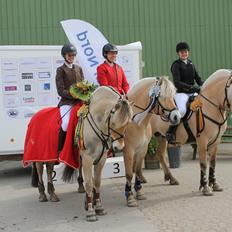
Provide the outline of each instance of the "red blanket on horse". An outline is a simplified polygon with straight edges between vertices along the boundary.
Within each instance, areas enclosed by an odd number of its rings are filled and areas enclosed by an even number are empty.
[[[46,108],[40,111],[33,116],[28,126],[24,147],[23,165],[28,166],[30,162],[53,162],[60,161],[74,168],[79,168],[79,154],[78,150],[74,148],[73,144],[73,140],[78,119],[77,116],[77,112],[82,104],[78,104],[74,106],[71,112],[70,117],[65,143],[62,151],[59,157],[57,152],[58,148],[58,141],[59,131],[61,124],[61,118],[59,108],[55,107]]]

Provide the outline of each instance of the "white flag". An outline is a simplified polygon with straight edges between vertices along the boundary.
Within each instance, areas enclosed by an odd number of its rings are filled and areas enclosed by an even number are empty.
[[[107,40],[104,36],[99,30],[89,23],[78,19],[69,20],[61,21],[61,24],[69,40],[77,49],[78,62],[82,68],[84,73],[85,78],[91,82],[98,84],[96,77],[97,77],[97,66],[101,64],[104,59],[102,56],[102,47],[109,42]]]

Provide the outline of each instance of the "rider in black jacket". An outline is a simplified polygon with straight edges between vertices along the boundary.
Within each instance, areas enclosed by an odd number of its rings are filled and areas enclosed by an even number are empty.
[[[171,66],[171,70],[173,77],[174,84],[177,89],[177,96],[178,94],[179,93],[184,93],[189,96],[200,92],[200,86],[202,86],[204,82],[203,82],[191,60],[188,59],[189,53],[189,45],[185,42],[179,42],[176,47],[176,51],[179,57],[179,59],[175,60]],[[170,126],[170,127],[167,133],[167,139],[169,143],[175,143],[175,133],[178,126],[179,125],[175,126]],[[182,111],[184,112],[179,112],[183,115],[181,116],[183,117],[186,111]],[[182,101],[181,104],[186,104],[187,102]],[[177,104],[178,106],[178,101],[176,98]],[[195,81],[197,84],[199,85],[195,85]]]

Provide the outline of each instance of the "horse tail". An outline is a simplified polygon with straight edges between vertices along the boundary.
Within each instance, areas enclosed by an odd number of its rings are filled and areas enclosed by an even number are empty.
[[[71,167],[66,165],[63,172],[62,179],[64,182],[71,182],[73,180],[75,172],[75,169],[71,168]]]
[[[36,166],[34,161],[33,163],[31,177],[31,183],[32,187],[38,187],[38,184],[39,180],[37,171]]]

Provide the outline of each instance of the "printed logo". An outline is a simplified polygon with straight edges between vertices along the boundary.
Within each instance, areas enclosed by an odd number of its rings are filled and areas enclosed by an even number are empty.
[[[51,73],[49,72],[39,72],[38,74],[38,78],[41,79],[47,79],[51,77]]]
[[[23,73],[21,74],[22,78],[23,79],[33,79],[33,73]]]
[[[31,91],[31,85],[30,84],[26,84],[25,86],[24,84],[24,91]]]
[[[43,85],[43,89],[47,91],[51,89],[50,83],[44,83]]]
[[[14,109],[11,109],[7,111],[7,115],[12,118],[13,118],[17,117],[19,113],[18,114],[18,110]]]
[[[23,102],[26,103],[34,103],[35,102],[35,98],[33,97],[23,97]]]
[[[17,86],[5,86],[5,91],[17,91]]]

